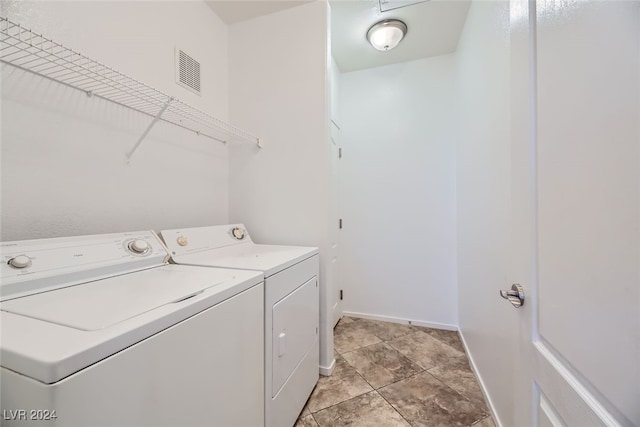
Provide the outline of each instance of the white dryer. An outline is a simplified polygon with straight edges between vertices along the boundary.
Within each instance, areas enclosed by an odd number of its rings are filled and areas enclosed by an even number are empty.
[[[226,225],[161,231],[162,237],[176,263],[181,264],[261,271],[264,275],[265,285],[265,422],[267,427],[289,427],[293,426],[319,378],[319,296],[318,281],[319,261],[318,248],[312,247],[282,246],[255,244],[242,224]]]
[[[169,254],[154,232],[127,233],[9,242],[1,243],[0,328],[0,370],[2,425],[11,426],[247,426],[258,427],[264,425],[263,394],[263,275],[247,271],[168,265]]]

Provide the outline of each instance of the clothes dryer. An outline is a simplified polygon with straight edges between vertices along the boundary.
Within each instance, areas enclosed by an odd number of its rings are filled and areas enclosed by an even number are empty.
[[[174,262],[185,265],[219,267],[260,271],[264,276],[265,308],[265,422],[267,427],[289,427],[293,426],[319,378],[319,297],[318,280],[319,260],[318,249],[314,247],[267,245],[254,243],[243,224],[228,225],[168,230],[161,231],[161,235],[170,252]]]

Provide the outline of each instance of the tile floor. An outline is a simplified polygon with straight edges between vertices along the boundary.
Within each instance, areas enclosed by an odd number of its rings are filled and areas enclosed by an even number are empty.
[[[333,427],[352,426],[390,427],[401,426],[454,426],[495,427],[475,377],[470,369],[466,355],[457,332],[433,329],[357,318],[343,317],[335,328],[334,343],[336,354],[336,367],[331,377],[321,377],[294,427],[329,426]]]

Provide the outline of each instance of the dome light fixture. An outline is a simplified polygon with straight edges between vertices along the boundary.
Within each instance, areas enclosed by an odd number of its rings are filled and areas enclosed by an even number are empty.
[[[374,48],[380,51],[387,51],[396,47],[403,38],[407,32],[407,25],[402,21],[395,19],[386,19],[375,24],[368,30],[367,35],[368,40]]]

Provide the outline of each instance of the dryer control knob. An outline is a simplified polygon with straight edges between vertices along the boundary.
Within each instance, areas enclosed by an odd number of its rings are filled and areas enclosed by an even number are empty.
[[[234,238],[238,240],[240,240],[244,239],[245,235],[245,230],[242,229],[238,227],[235,227],[231,229],[231,233]]]
[[[142,254],[146,253],[149,249],[149,245],[147,241],[139,239],[137,239],[132,241],[128,244],[128,248],[133,252],[137,254]]]
[[[28,256],[24,255],[19,255],[10,259],[7,263],[12,267],[19,269],[27,268],[27,267],[31,266],[31,260]]]
[[[177,238],[177,243],[181,246],[186,246],[188,243],[188,239],[186,237],[182,236],[181,236]]]

